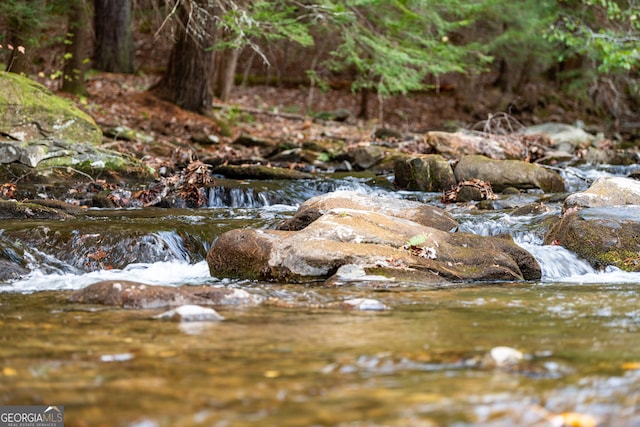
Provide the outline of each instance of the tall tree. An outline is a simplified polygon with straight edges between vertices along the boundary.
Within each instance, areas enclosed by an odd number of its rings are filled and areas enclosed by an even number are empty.
[[[65,51],[61,90],[67,92],[82,95],[86,94],[85,77],[85,73],[88,67],[89,39],[90,41],[90,25],[88,5],[85,0],[71,0],[68,4],[68,28],[67,35],[68,39],[65,44]]]
[[[131,18],[132,10],[131,0],[94,0],[94,20],[95,42],[93,65],[94,69],[110,72],[131,73],[135,71]]]
[[[345,2],[333,2],[331,7],[337,19],[334,21],[341,36],[341,44],[332,52],[333,58],[326,64],[333,70],[353,69],[356,73],[351,89],[362,92],[361,115],[367,117],[366,100],[370,92],[375,92],[380,100],[392,94],[402,94],[427,87],[426,76],[438,78],[441,74],[456,72],[462,73],[481,69],[490,59],[485,53],[485,48],[477,43],[455,44],[452,38],[456,31],[470,24],[477,5],[463,0],[444,2],[433,0],[354,0]],[[383,111],[381,107],[380,118]]]
[[[214,12],[215,8],[212,0],[181,0],[175,7],[176,38],[168,60],[167,68],[162,78],[151,89],[152,93],[185,109],[201,113],[208,113],[212,104],[212,83],[214,67],[214,60],[213,49],[215,24],[214,19]]]

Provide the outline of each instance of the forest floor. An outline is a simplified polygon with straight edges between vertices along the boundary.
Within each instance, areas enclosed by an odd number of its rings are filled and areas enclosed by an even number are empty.
[[[496,113],[509,113],[515,128],[547,121],[571,123],[578,119],[588,123],[574,104],[555,95],[533,100],[512,99],[490,87],[478,88],[475,94],[476,102],[470,102],[454,89],[440,92],[428,92],[384,99],[382,116],[380,100],[375,97],[369,100],[368,109],[376,119],[363,120],[355,117],[360,108],[361,97],[347,90],[313,91],[308,87],[292,88],[262,86],[236,87],[229,102],[216,104],[211,117],[190,112],[155,97],[146,91],[157,80],[157,76],[95,73],[87,81],[89,96],[85,98],[71,97],[79,107],[88,112],[104,131],[121,126],[135,130],[153,138],[155,150],[152,154],[144,144],[113,142],[114,148],[134,153],[138,156],[151,155],[155,157],[175,156],[175,147],[191,147],[193,142],[213,135],[219,141],[208,150],[219,150],[241,134],[274,139],[283,138],[299,139],[326,134],[349,141],[369,141],[377,128],[386,127],[407,134],[439,130],[453,131],[459,128],[471,128]],[[342,123],[312,120],[313,114],[336,110],[349,111],[349,118]],[[502,104],[507,111],[498,109]]]

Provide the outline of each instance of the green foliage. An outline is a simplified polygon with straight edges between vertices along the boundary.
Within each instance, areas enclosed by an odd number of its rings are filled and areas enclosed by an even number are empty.
[[[584,55],[594,61],[599,72],[604,73],[630,71],[637,68],[640,58],[640,3],[636,0],[617,1],[611,0],[574,0],[562,2],[565,10],[562,16],[551,28],[547,36],[549,40],[558,42],[565,48],[559,56],[560,61],[571,54],[579,54]]]
[[[418,247],[422,245],[426,242],[428,236],[425,234],[421,234],[412,237],[409,239],[405,246],[412,247]]]
[[[483,23],[486,28],[486,35],[482,36],[490,52],[499,58],[515,64],[523,64],[532,59],[543,68],[555,62],[557,54],[551,41],[542,36],[552,24],[556,21],[559,10],[558,2],[554,0],[525,0],[521,1],[505,0],[486,0],[478,11],[478,21]]]
[[[429,0],[353,0],[332,5],[332,9],[341,11],[340,19],[333,21],[342,37],[342,42],[332,53],[332,59],[326,65],[333,71],[355,69],[357,73],[356,80],[352,86],[353,90],[374,89],[381,97],[425,88],[425,77],[429,75],[436,76],[452,72],[467,72],[481,69],[490,59],[482,47],[476,43],[461,44],[451,43],[451,34],[471,23],[471,7],[465,8],[462,1],[441,2]]]

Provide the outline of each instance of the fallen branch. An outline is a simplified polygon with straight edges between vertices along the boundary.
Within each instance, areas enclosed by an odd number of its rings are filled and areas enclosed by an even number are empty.
[[[231,106],[223,104],[217,104],[213,103],[213,109],[220,110],[237,110],[241,112],[251,114],[272,116],[301,121],[307,120],[309,116],[292,113],[281,112],[277,111],[270,111],[262,109],[249,107]]]

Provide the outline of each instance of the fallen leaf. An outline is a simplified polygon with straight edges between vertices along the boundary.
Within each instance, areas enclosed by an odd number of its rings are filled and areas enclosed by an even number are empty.
[[[640,362],[626,362],[622,364],[622,369],[625,370],[640,370]]]
[[[13,368],[8,367],[4,367],[2,370],[2,375],[5,376],[17,376],[18,374],[17,370],[16,370]]]

